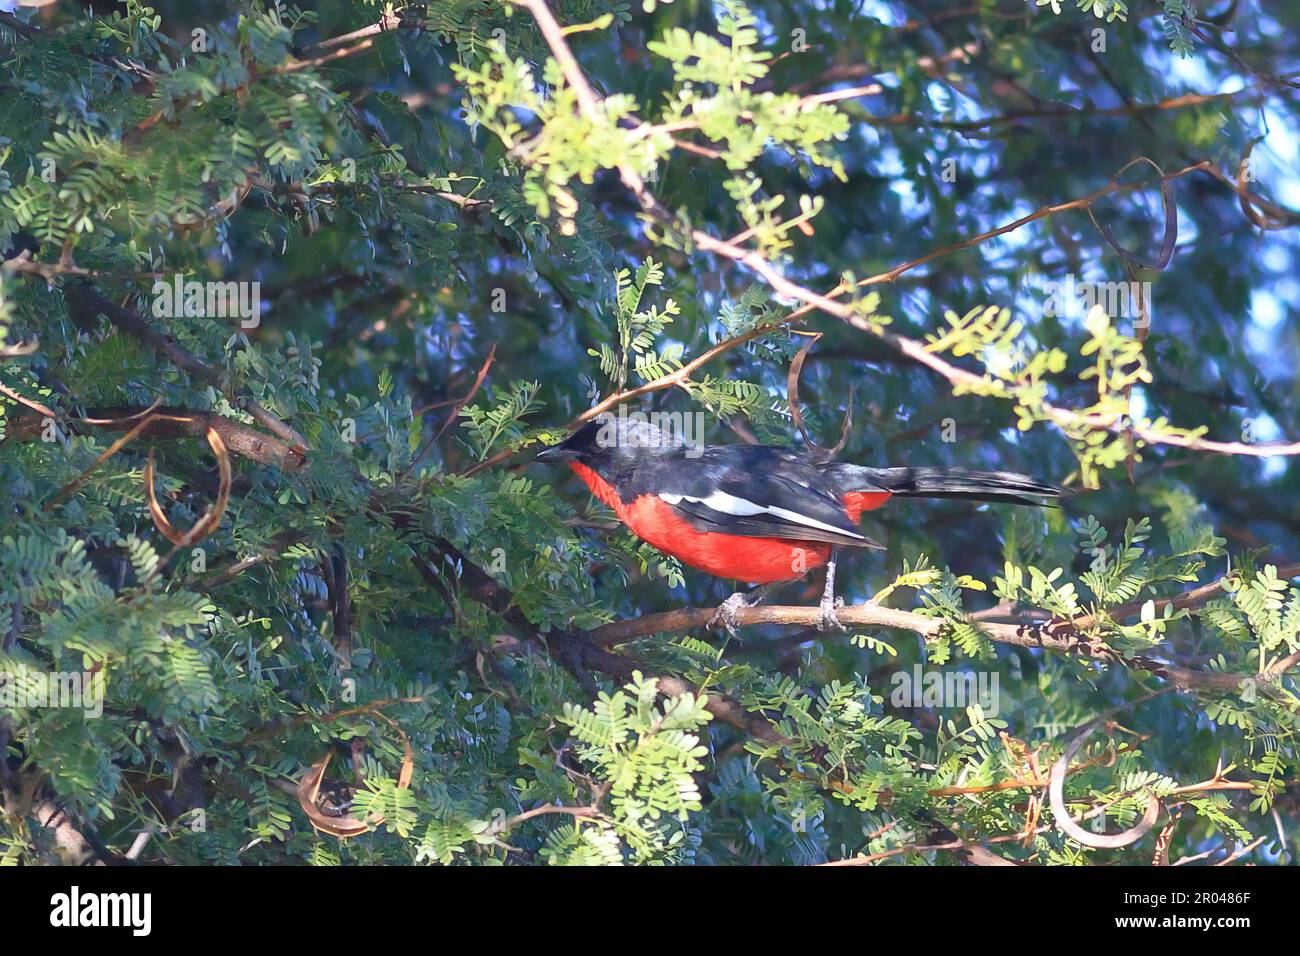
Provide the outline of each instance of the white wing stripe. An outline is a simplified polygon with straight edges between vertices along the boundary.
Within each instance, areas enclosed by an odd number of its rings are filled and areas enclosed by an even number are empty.
[[[720,490],[715,490],[706,497],[701,498],[678,494],[661,493],[657,496],[667,503],[675,505],[684,500],[699,504],[724,514],[743,517],[766,513],[790,522],[865,541],[865,536],[780,507],[761,506],[745,499],[728,494]]]

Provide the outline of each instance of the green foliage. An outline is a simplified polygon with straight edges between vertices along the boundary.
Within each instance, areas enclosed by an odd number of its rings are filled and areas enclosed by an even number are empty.
[[[697,733],[712,716],[704,709],[705,699],[688,693],[668,698],[662,705],[657,705],[657,681],[636,673],[626,689],[610,695],[602,692],[591,709],[566,704],[559,719],[571,729],[579,759],[595,773],[598,791],[608,796],[609,820],[600,819],[591,834],[579,833],[579,823],[555,831],[542,854],[552,863],[618,862],[620,843],[627,845],[637,863],[662,859],[682,862],[688,858],[694,838],[684,826],[702,806],[700,793],[693,773],[705,768],[700,759],[708,753]]]
[[[1197,14],[1195,6],[1182,0],[1162,0],[1162,30],[1171,50],[1181,57],[1190,57],[1195,51],[1195,39],[1192,29],[1196,21]],[[1115,21],[1127,22],[1129,12],[1127,4],[1118,0],[1076,0],[1079,11],[1090,12],[1098,19],[1103,19],[1108,23]],[[1062,0],[1033,0],[1037,7],[1049,6],[1054,14],[1060,15]]]
[[[1297,120],[1285,80],[1300,23],[1292,10],[1242,5],[1227,32],[1173,0],[1146,10],[1095,0],[947,13],[917,6],[550,3],[574,59],[565,62],[522,5],[461,0],[419,7],[340,0],[292,5],[129,2],[106,14],[68,4],[0,18],[0,866],[62,861],[34,807],[52,799],[112,858],[150,832],[141,861],[180,864],[808,864],[865,855],[886,864],[952,864],[955,854],[927,849],[946,831],[1020,861],[1063,865],[1149,863],[1154,835],[1118,851],[1073,842],[1034,801],[1077,727],[1115,708],[1115,719],[1076,755],[1065,798],[1095,828],[1131,827],[1156,795],[1174,860],[1263,838],[1252,863],[1294,859],[1300,708],[1290,659],[1300,652],[1296,456],[1206,453],[1201,438],[1237,447],[1296,434],[1293,220],[1275,202]],[[1022,471],[1069,487],[1059,509],[894,500],[863,523],[887,548],[844,557],[838,589],[884,622],[839,633],[755,625],[732,637],[698,627],[655,635],[601,626],[684,607],[714,607],[730,590],[632,536],[568,474],[528,460],[594,403],[633,389],[648,410],[705,414],[709,441],[793,442],[789,365],[814,334],[798,383],[806,429],[828,447],[849,415],[844,462]],[[1136,250],[1154,233],[1135,181],[1086,204],[1137,153],[1214,169],[1170,177],[1182,230],[1168,269],[1148,275],[1091,227],[1081,205]],[[1038,309],[1036,282],[1121,274],[1153,281],[1155,317]],[[155,282],[258,282],[261,322],[161,310]],[[216,508],[220,518],[200,541],[173,548],[154,510],[183,532]],[[801,308],[790,283],[835,298],[842,316]],[[1079,30],[1107,23],[1108,52],[1085,58]],[[311,817],[298,785],[330,756]],[[50,678],[87,688],[89,700],[49,702]],[[943,691],[934,702],[901,691],[931,675]],[[777,599],[807,604],[818,579]],[[206,440],[209,423],[225,437],[229,461]],[[343,840],[312,819],[358,830]],[[160,417],[114,448],[153,409]]]
[[[468,421],[467,429],[479,460],[483,459],[500,445],[512,449],[524,444],[524,437],[520,424],[522,419],[542,406],[537,394],[540,387],[537,382],[514,382],[500,397],[491,389],[488,393],[488,400],[495,403],[492,407],[468,406],[460,412]]]
[[[1026,342],[1025,323],[1011,320],[1009,310],[992,306],[973,309],[961,317],[950,311],[944,314],[950,328],[943,334],[927,335],[927,349],[958,356],[977,354],[987,373],[976,383],[956,382],[953,393],[1005,398],[1013,402],[1017,428],[1025,432],[1039,422],[1056,422],[1071,439],[1085,485],[1095,487],[1100,470],[1113,469],[1137,453],[1144,444],[1164,440],[1193,440],[1204,435],[1204,428],[1178,428],[1164,418],[1130,417],[1130,395],[1134,386],[1153,381],[1140,341],[1119,332],[1100,304],[1090,309],[1083,325],[1090,336],[1079,349],[1080,357],[1095,357],[1079,374],[1079,380],[1096,382],[1096,401],[1065,416],[1049,403],[1050,376],[1067,370],[1068,357],[1060,348],[1034,349]],[[1129,422],[1143,431],[1144,438],[1135,438],[1112,426]]]
[[[617,347],[604,343],[599,350],[589,349],[588,354],[599,359],[602,372],[609,378],[616,390],[622,390],[628,383],[630,363],[640,382],[646,382],[670,373],[680,367],[683,347],[680,343],[670,343],[660,352],[654,345],[681,310],[671,298],[666,300],[662,309],[653,306],[644,310],[640,308],[647,286],[660,286],[664,278],[663,267],[647,258],[635,272],[625,269],[616,274],[615,314]]]

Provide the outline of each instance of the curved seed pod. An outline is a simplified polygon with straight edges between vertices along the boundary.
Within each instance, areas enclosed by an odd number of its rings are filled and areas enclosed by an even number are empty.
[[[1097,848],[1118,848],[1130,845],[1143,837],[1153,828],[1161,809],[1161,802],[1153,795],[1149,795],[1147,808],[1143,817],[1134,827],[1117,834],[1095,834],[1081,827],[1070,815],[1064,804],[1063,793],[1064,783],[1071,761],[1088,737],[1097,730],[1105,720],[1104,716],[1082,727],[1071,740],[1062,755],[1053,766],[1049,778],[1049,798],[1052,811],[1058,825],[1069,837],[1086,846]]]

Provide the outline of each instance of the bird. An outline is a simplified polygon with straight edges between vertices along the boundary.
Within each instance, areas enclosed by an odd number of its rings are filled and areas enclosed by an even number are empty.
[[[710,623],[734,632],[738,609],[759,603],[771,589],[826,567],[818,627],[842,629],[835,611],[844,604],[834,594],[836,565],[842,548],[884,549],[858,528],[863,513],[881,507],[894,498],[949,498],[1039,506],[1066,493],[1060,486],[1012,472],[920,467],[871,467],[832,461],[794,450],[757,444],[702,444],[687,442],[638,415],[601,414],[556,445],[543,449],[533,460],[546,464],[566,464],[635,536],[687,565],[717,577],[755,585],[752,590],[735,592],[721,604]]]

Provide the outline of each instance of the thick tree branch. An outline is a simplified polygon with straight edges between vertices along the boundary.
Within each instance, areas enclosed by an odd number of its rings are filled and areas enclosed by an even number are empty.
[[[139,437],[173,438],[192,437],[203,438],[209,429],[216,430],[232,454],[291,473],[301,470],[306,464],[306,458],[298,447],[216,413],[164,406],[156,408],[151,419],[139,433]],[[89,426],[95,429],[112,432],[128,431],[137,426],[146,409],[138,406],[107,406],[87,409],[83,417],[68,418],[63,421]],[[13,418],[6,439],[33,440],[40,436],[47,415],[24,413]],[[49,417],[59,418],[52,411]]]
[[[40,29],[24,22],[9,12],[0,11],[0,23],[5,25],[21,36],[29,39],[38,35],[41,33]]]
[[[285,441],[294,444],[304,455],[308,444],[297,432],[250,397],[237,395],[224,374],[205,363],[178,344],[171,336],[158,332],[145,318],[134,311],[115,304],[88,285],[73,285],[66,290],[69,299],[105,316],[114,326],[149,346],[160,356],[224,393],[231,402],[248,413],[261,424]]]
[[[1182,690],[1237,691],[1248,677],[1265,681],[1276,679],[1290,664],[1282,662],[1263,676],[1200,671],[1141,656],[1124,656],[1068,621],[1051,620],[1019,624],[978,621],[978,628],[996,643],[1041,649],[1139,668],[1162,678]],[[705,628],[714,615],[714,608],[682,608],[611,623],[591,630],[589,637],[597,644],[608,646],[655,634]],[[848,627],[879,626],[909,631],[929,640],[945,628],[943,619],[871,603],[840,608],[837,618]],[[737,610],[737,625],[773,624],[813,627],[821,620],[818,607],[763,605]],[[1184,608],[1203,602],[1219,592],[1210,585],[1170,600]],[[1131,616],[1137,610],[1125,607],[1112,610],[1118,616]]]

